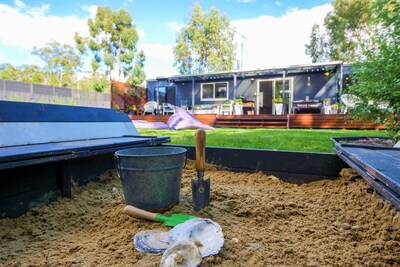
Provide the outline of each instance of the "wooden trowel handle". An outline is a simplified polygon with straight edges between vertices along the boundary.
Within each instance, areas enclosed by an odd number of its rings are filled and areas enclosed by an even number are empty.
[[[130,205],[126,205],[126,206],[123,211],[126,214],[133,217],[138,218],[146,219],[154,221],[156,221],[156,218],[157,214],[150,212],[134,207]]]
[[[199,172],[204,172],[205,170],[205,153],[206,135],[205,130],[201,129],[197,129],[195,134],[196,154],[196,159],[195,163],[196,171]]]

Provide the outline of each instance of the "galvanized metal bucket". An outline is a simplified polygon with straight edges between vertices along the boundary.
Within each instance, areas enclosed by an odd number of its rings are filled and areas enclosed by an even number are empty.
[[[178,147],[161,146],[157,147],[144,147],[121,150],[115,152],[115,163],[117,172],[122,181],[123,192],[125,197],[125,203],[143,209],[150,210],[154,210],[168,207],[179,202],[179,198],[181,183],[182,172],[185,164],[185,157],[186,149]]]

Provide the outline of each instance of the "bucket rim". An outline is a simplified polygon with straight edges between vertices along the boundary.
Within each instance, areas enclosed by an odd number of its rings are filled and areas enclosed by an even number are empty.
[[[115,155],[119,157],[151,157],[168,156],[175,155],[184,154],[188,151],[187,150],[186,148],[170,146],[156,146],[152,147],[141,147],[125,149],[116,151]],[[140,151],[144,152],[142,151],[144,150],[151,151],[155,151],[159,150],[159,153],[157,154],[150,153],[146,154],[147,153],[137,154],[131,152]],[[166,150],[170,150],[168,149],[176,151],[173,153],[169,153],[167,152],[161,153],[161,150],[165,151]]]

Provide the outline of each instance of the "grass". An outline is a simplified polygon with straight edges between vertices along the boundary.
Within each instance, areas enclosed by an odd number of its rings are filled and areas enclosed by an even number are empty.
[[[325,129],[247,129],[219,128],[207,131],[206,146],[245,148],[275,150],[333,153],[334,142],[329,139],[333,137],[362,136],[389,136],[385,131],[371,130],[347,130]],[[139,129],[140,135],[157,136],[171,136],[171,144],[194,145],[194,129],[178,130]]]

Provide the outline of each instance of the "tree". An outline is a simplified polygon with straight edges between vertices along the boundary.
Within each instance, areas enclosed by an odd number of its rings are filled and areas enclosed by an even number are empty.
[[[92,68],[94,74],[104,66],[105,68],[105,73],[109,76],[110,80],[122,80],[122,78],[129,78],[137,73],[141,75],[132,79],[137,83],[142,83],[146,79],[142,69],[144,64],[144,52],[140,51],[138,54],[136,47],[138,39],[138,34],[135,25],[133,24],[131,15],[124,8],[117,11],[113,11],[108,7],[98,7],[95,19],[88,19],[89,32],[89,36],[85,37],[79,36],[76,32],[75,37],[78,50],[84,53],[89,49],[93,53]],[[132,72],[133,67],[131,64],[134,62],[140,62],[142,63],[134,65],[136,70]],[[135,61],[135,56],[140,58]]]
[[[314,24],[312,28],[312,31],[310,37],[310,44],[306,45],[306,54],[310,56],[311,56],[312,62],[323,62],[328,60],[329,62],[329,59],[327,59],[327,47],[326,35],[322,33],[321,32],[320,25],[316,24]]]
[[[17,69],[10,64],[6,63],[4,63],[0,65],[0,79],[10,80],[19,81],[19,73],[18,69]]]
[[[365,54],[359,57],[357,61],[352,67],[355,74],[353,78],[357,81],[350,88],[350,93],[357,95],[364,101],[356,107],[348,112],[353,118],[364,119],[371,119],[378,123],[383,123],[395,139],[400,139],[400,65],[397,63],[400,62],[400,2],[397,0],[380,0],[375,3],[371,11],[374,15],[373,19],[375,26],[373,30],[373,41],[376,45],[374,47],[366,46],[364,50]]]
[[[23,82],[40,84],[44,84],[45,80],[45,74],[40,67],[39,67],[35,65],[21,65],[23,66],[19,67],[20,75],[19,81]]]
[[[52,42],[47,43],[45,47],[39,48],[34,47],[32,54],[39,56],[45,63],[44,71],[47,73],[47,84],[50,85],[64,87],[73,87],[74,81],[74,76],[81,65],[81,57],[77,54],[72,46],[64,44],[63,45],[55,41],[50,41]]]
[[[371,18],[371,6],[377,0],[333,0],[333,11],[328,13],[324,20],[325,33],[322,34],[319,28],[314,25],[312,33],[310,37],[310,44],[306,45],[307,54],[311,56],[313,62],[325,60],[342,60],[348,62],[352,62],[356,56],[363,53],[363,49],[366,45],[373,46],[371,35],[373,26]]]
[[[45,80],[45,75],[42,71],[41,68],[35,65],[23,65],[19,67],[15,67],[10,64],[5,63],[0,65],[0,79],[11,80],[30,83],[44,84]]]
[[[140,51],[135,61],[135,65],[134,68],[130,69],[130,74],[128,74],[129,78],[127,79],[127,83],[133,85],[138,85],[142,83],[145,80],[146,76],[143,70],[145,58],[145,55],[143,51]]]
[[[233,41],[234,31],[230,27],[230,22],[228,18],[225,14],[220,16],[219,11],[215,8],[211,8],[209,14],[202,11],[199,4],[195,3],[192,9],[191,14],[186,26],[182,28],[177,36],[176,43],[173,49],[175,62],[173,63],[178,69],[181,74],[197,73],[207,71],[215,71],[232,70],[234,61],[234,46]]]

